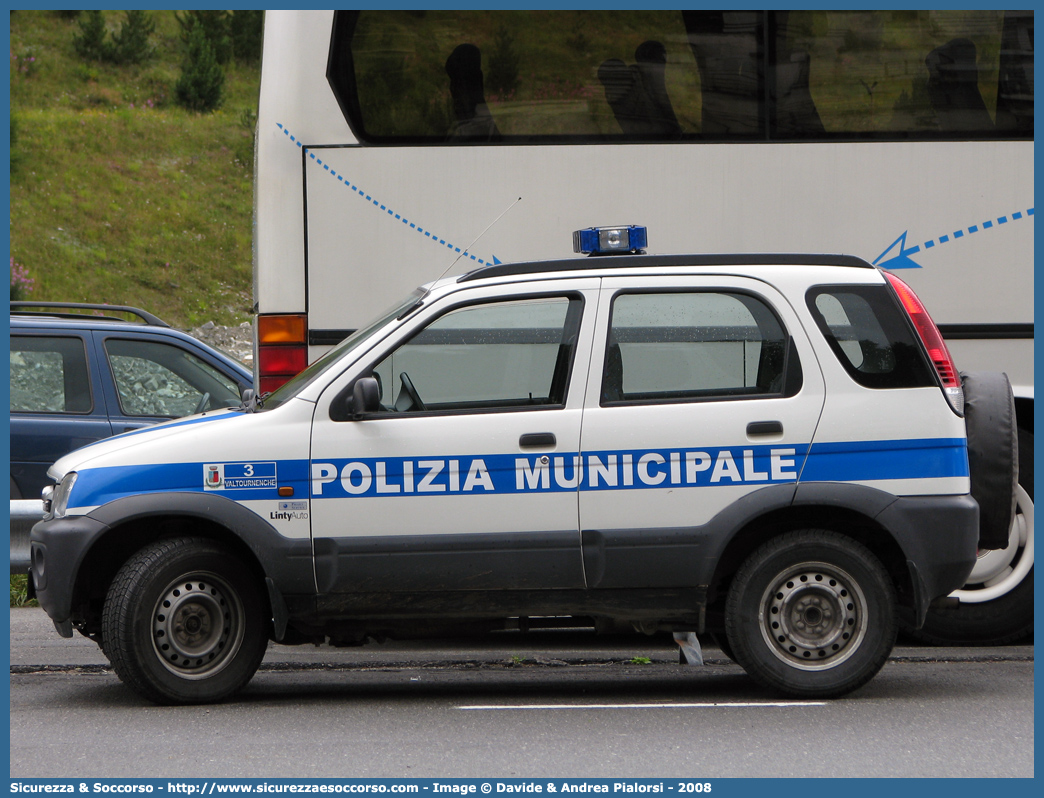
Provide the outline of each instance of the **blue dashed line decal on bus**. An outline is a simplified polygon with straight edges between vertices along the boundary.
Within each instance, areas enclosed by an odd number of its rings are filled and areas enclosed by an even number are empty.
[[[369,195],[349,180],[338,174],[312,152],[308,152],[309,157],[325,170],[331,177],[335,177],[341,183],[359,196],[406,225],[429,238],[435,243],[461,254],[471,260],[483,265],[495,264],[501,262],[494,258],[488,261],[478,257],[433,234],[424,230]],[[293,142],[300,148],[304,146],[281,124],[277,122],[277,127]]]
[[[921,268],[920,264],[912,260],[911,256],[923,250],[929,250],[939,245],[987,230],[1015,221],[1034,216],[1034,208],[1030,208],[1025,211],[1016,211],[1007,216],[1000,216],[993,220],[987,220],[978,225],[974,225],[926,241],[921,245],[906,246],[906,239],[909,231],[905,231],[874,260],[873,264],[885,269]],[[898,253],[894,252],[898,246]]]

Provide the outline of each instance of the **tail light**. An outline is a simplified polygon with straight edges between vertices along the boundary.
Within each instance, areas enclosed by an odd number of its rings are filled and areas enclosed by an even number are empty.
[[[258,340],[258,363],[259,389],[262,395],[278,388],[306,367],[307,363],[307,320],[305,314],[274,314],[270,315],[259,315],[257,320]]]
[[[911,319],[918,334],[940,379],[943,391],[955,412],[963,416],[964,394],[961,380],[954,361],[937,326],[914,291],[904,282],[892,273],[885,272],[885,277],[895,291],[902,305]]]

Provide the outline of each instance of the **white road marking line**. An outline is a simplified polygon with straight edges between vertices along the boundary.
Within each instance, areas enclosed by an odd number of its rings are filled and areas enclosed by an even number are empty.
[[[573,710],[596,709],[667,709],[690,708],[757,708],[761,707],[778,708],[826,706],[828,702],[800,701],[788,702],[709,702],[699,703],[621,704],[543,704],[521,705],[462,705],[457,709],[466,710]]]

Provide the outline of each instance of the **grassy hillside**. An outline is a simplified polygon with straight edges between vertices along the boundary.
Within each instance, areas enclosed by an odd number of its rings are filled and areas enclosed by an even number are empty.
[[[252,140],[259,82],[259,64],[232,63],[227,66],[223,106],[209,115],[189,112],[174,104],[174,86],[180,75],[183,52],[179,26],[172,11],[153,11],[155,58],[141,65],[118,66],[82,60],[74,50],[74,38],[80,30],[76,20],[55,11],[18,11],[11,14],[11,111],[15,127],[11,181],[11,255],[35,283],[29,299],[130,304],[149,309],[177,326],[190,327],[210,320],[226,325],[248,319],[251,304]],[[124,16],[122,12],[105,12],[108,29],[116,31]]]

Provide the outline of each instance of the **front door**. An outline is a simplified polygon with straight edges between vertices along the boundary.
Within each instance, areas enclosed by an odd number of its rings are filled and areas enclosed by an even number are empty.
[[[590,280],[576,290],[528,284],[525,296],[511,295],[511,287],[494,287],[464,304],[420,311],[416,322],[332,385],[317,403],[312,440],[311,511],[319,593],[426,592],[456,590],[523,590],[582,587],[584,583],[580,550],[577,505],[580,424],[598,281]],[[354,421],[336,411],[358,377],[372,375],[381,382],[381,410]]]

